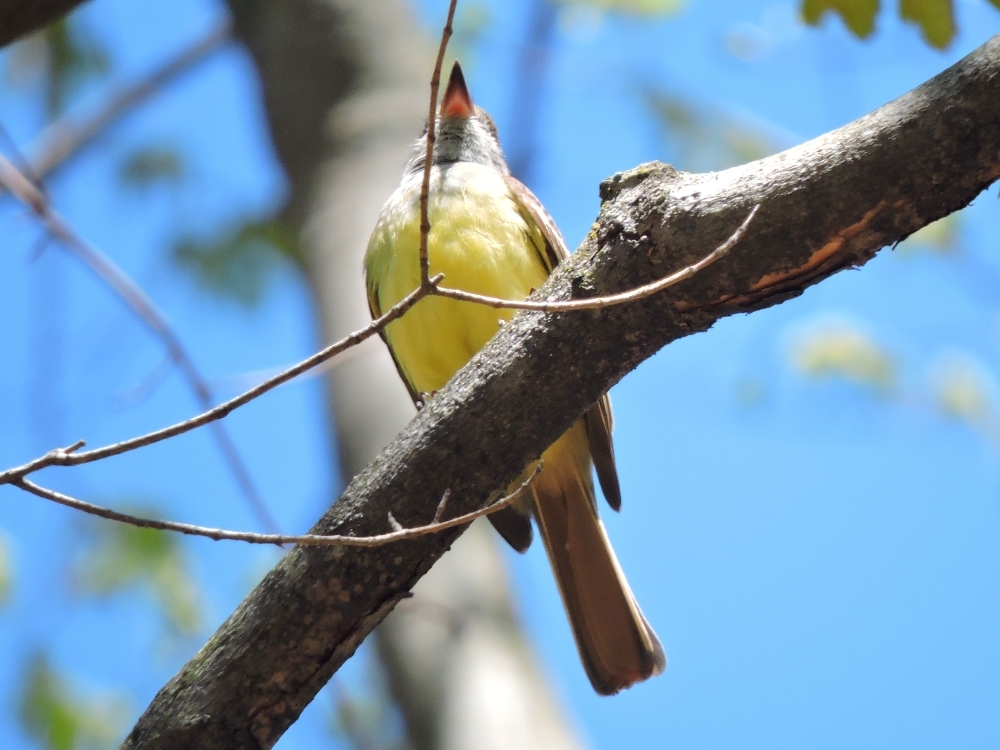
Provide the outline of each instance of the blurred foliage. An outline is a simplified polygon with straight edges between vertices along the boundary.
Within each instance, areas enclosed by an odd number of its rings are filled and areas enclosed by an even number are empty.
[[[939,410],[947,417],[957,419],[973,427],[981,428],[990,426],[994,419],[993,382],[984,368],[969,356],[961,355],[953,355],[946,358],[939,367],[935,380],[935,399]]]
[[[776,148],[768,137],[716,108],[695,103],[686,98],[659,91],[646,91],[645,101],[660,126],[664,137],[676,150],[670,157],[678,168],[688,171],[707,171],[723,169],[765,157],[775,152]]]
[[[332,698],[333,708],[330,726],[331,732],[344,744],[354,750],[402,750],[408,746],[402,722],[387,688],[379,662],[367,651],[362,653],[367,654],[364,683],[358,690],[350,690],[336,676],[331,680],[327,689]]]
[[[118,696],[110,695],[98,697],[84,696],[70,686],[64,677],[54,670],[46,656],[39,654],[31,661],[25,680],[20,707],[20,718],[25,731],[47,750],[97,750],[116,747],[129,712],[127,701]]]
[[[935,48],[943,49],[949,45],[956,33],[953,0],[899,0],[899,14],[902,19],[919,26],[926,42]],[[801,10],[804,21],[815,26],[828,11],[838,14],[850,31],[860,38],[867,38],[875,29],[875,17],[879,10],[879,0],[802,0]],[[993,6],[1000,9],[1000,0],[986,0]]]
[[[615,12],[626,15],[649,18],[669,15],[677,12],[684,6],[684,0],[558,0],[559,4],[568,7],[585,7],[602,12]]]
[[[960,242],[960,213],[955,213],[947,216],[926,226],[914,233],[898,246],[896,252],[906,257],[918,254],[922,252],[929,252],[942,255],[952,254],[958,251]]]
[[[874,30],[874,20],[879,8],[879,0],[802,0],[801,12],[804,20],[811,25],[818,25],[822,17],[830,10],[839,15],[849,30],[860,38],[867,38]]]
[[[193,273],[198,282],[209,290],[231,298],[247,306],[255,305],[261,297],[272,272],[276,269],[280,260],[285,257],[298,263],[298,253],[294,234],[288,226],[277,219],[269,218],[262,220],[250,220],[213,241],[203,242],[190,239],[182,240],[174,250],[174,260],[182,268]]]
[[[462,60],[464,67],[470,70],[474,68],[476,53],[476,46],[493,21],[492,15],[488,5],[480,0],[472,2],[462,3],[458,6],[453,26],[453,33],[449,55],[443,70],[449,71],[455,58]]]
[[[10,598],[13,585],[13,566],[10,551],[10,545],[8,540],[2,535],[0,535],[0,607],[6,604]]]
[[[16,44],[7,59],[5,79],[12,86],[30,90],[39,89],[43,90],[46,118],[51,120],[61,115],[72,95],[90,79],[107,73],[110,67],[108,56],[104,49],[76,19],[63,18],[35,33]]]
[[[735,382],[734,394],[737,405],[744,408],[752,408],[760,406],[765,403],[768,397],[768,390],[767,383],[762,379],[758,377],[742,376]]]
[[[954,37],[956,30],[953,15],[952,0],[900,0],[899,12],[902,19],[915,23],[920,27],[926,41],[932,46],[939,49],[945,48]]]
[[[134,150],[124,158],[119,168],[119,179],[123,186],[138,191],[146,190],[158,183],[162,183],[175,185],[180,183],[184,176],[184,165],[182,156],[175,150],[168,147],[151,146]]]
[[[182,636],[194,636],[200,631],[202,618],[199,591],[187,572],[187,562],[177,536],[166,532],[124,524],[101,522],[93,525],[93,538],[84,553],[74,566],[74,581],[81,592],[99,596],[107,596],[119,591],[138,587],[146,590],[158,604],[170,626]],[[137,515],[154,516],[140,511]]]
[[[892,357],[865,334],[846,323],[838,322],[815,329],[801,339],[793,349],[792,362],[798,370],[807,376],[815,378],[840,378],[859,385],[865,386],[884,394],[892,390],[896,382],[896,368]]]

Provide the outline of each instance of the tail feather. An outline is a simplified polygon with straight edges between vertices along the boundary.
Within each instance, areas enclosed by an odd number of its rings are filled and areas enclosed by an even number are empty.
[[[535,486],[535,515],[572,627],[581,658],[589,678],[598,693],[609,695],[662,672],[666,665],[666,658],[661,644],[639,608],[612,549],[603,525],[596,514],[589,477],[582,478],[576,467],[551,467],[547,463]],[[561,440],[572,439],[568,432]]]

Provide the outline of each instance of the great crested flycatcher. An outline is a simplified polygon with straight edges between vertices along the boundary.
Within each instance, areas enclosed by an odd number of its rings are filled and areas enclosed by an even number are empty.
[[[527,550],[532,538],[531,515],[535,517],[559,586],[585,670],[597,693],[612,694],[663,671],[666,661],[663,648],[640,609],[626,581],[598,515],[591,473],[592,463],[610,506],[618,511],[621,500],[611,438],[612,418],[609,400],[606,395],[542,454],[543,470],[532,482],[532,497],[488,516],[497,530],[517,551]],[[456,61],[440,106],[430,179],[428,248],[431,275],[444,272],[447,286],[503,299],[522,300],[534,289],[539,288],[556,265],[569,255],[563,237],[537,198],[509,173],[492,118],[472,102],[460,66]],[[498,330],[500,319],[508,320],[514,312],[430,295],[385,329],[382,335],[415,402],[420,394],[437,392]],[[420,196],[426,151],[426,133],[417,143],[405,169],[401,184],[387,201],[371,237],[364,262],[370,311],[376,318],[419,286]]]

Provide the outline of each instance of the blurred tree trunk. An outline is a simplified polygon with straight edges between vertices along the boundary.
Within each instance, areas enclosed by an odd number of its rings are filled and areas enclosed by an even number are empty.
[[[246,44],[258,68],[274,145],[291,181],[286,217],[300,233],[303,267],[313,288],[323,339],[329,342],[365,325],[369,319],[361,268],[363,252],[381,206],[400,180],[402,166],[426,116],[431,64],[430,46],[402,0],[229,0],[238,37]],[[411,740],[418,750],[437,748],[572,748],[580,746],[549,689],[515,617],[501,552],[491,530],[480,525],[465,535],[378,630],[378,647],[393,693],[405,717]],[[342,477],[349,478],[366,466],[413,415],[414,409],[384,347],[373,342],[330,372],[328,394]]]

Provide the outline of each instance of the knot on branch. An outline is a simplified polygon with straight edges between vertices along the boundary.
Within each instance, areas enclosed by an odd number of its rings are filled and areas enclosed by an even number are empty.
[[[652,161],[640,165],[630,170],[616,174],[600,183],[599,194],[603,203],[615,198],[624,190],[637,186],[650,177],[657,176],[663,179],[674,179],[681,175],[679,171],[671,165],[656,161]]]

